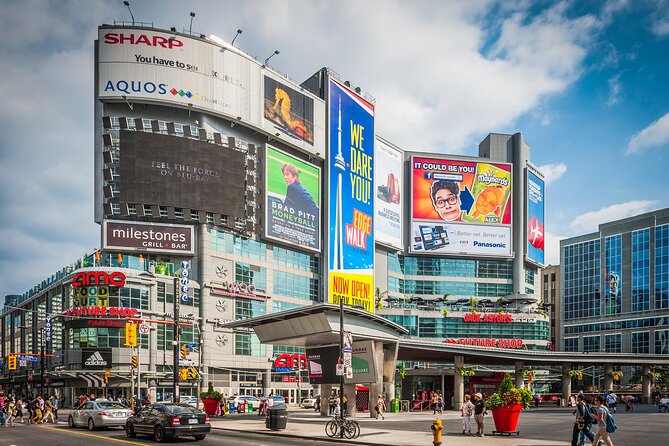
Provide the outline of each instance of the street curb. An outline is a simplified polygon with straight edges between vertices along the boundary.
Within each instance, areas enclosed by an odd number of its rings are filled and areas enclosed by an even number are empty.
[[[343,443],[343,441],[347,441],[351,444],[369,446],[378,446],[378,443],[355,440],[342,439],[327,437],[308,437],[292,434],[275,433],[277,431],[263,431],[251,432],[247,430],[230,428],[212,427],[212,429],[235,432],[251,433],[269,436],[292,438],[297,438],[305,440],[318,441],[326,441],[336,443]]]

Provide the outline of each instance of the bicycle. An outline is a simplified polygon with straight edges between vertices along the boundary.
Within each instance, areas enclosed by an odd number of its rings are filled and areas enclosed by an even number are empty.
[[[332,438],[337,436],[343,429],[343,434],[344,438],[348,439],[352,439],[357,438],[360,434],[360,427],[357,421],[353,420],[349,420],[343,417],[334,418],[326,423],[325,430],[327,436]]]

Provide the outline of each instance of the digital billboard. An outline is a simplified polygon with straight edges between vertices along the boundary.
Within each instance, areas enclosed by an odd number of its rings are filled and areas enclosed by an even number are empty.
[[[314,142],[314,99],[290,87],[283,82],[265,74],[264,79],[264,126],[273,134],[277,131],[289,137],[299,141],[304,141],[313,146]]]
[[[120,184],[120,201],[124,203],[140,203],[201,210],[240,218],[244,217],[244,200],[246,171],[244,153],[231,149],[201,141],[188,138],[144,132],[120,130],[120,158],[119,162]]]
[[[544,244],[544,222],[545,208],[544,197],[545,185],[544,180],[533,172],[528,167],[527,171],[526,188],[526,195],[527,199],[526,208],[526,220],[527,255],[527,259],[540,265],[544,264],[545,257]]]
[[[309,374],[309,382],[312,384],[337,384],[341,381],[336,373],[336,366],[339,361],[339,347],[337,346],[306,349],[307,362]],[[344,382],[347,384],[360,383],[368,383],[376,381],[372,341],[357,341],[353,343],[351,362],[353,378],[345,378]]]
[[[420,253],[497,256],[510,257],[512,253],[511,218],[512,196],[512,165],[503,163],[491,163],[469,160],[412,157],[411,162],[412,191],[410,251]]]
[[[265,209],[265,237],[314,251],[320,251],[320,196],[321,180],[319,168],[268,145],[266,149],[265,176],[265,188],[266,192]]]
[[[329,209],[328,224],[329,236],[329,284],[328,288],[329,302],[338,304],[342,298],[345,305],[360,306],[370,312],[374,312],[374,180],[373,176],[374,162],[374,105],[362,98],[334,80],[329,78],[329,180],[328,191]]]
[[[242,51],[214,37],[196,38],[174,33],[142,29],[104,26],[99,28],[98,43],[98,95],[101,100],[110,99],[131,101],[136,98],[147,102],[162,103],[220,115],[239,123],[261,129],[273,137],[323,159],[325,143],[325,102],[314,95],[305,91],[289,80],[273,74],[260,63]],[[265,97],[271,100],[270,112],[277,106],[276,115],[266,114]],[[277,87],[283,92],[277,94]]]
[[[402,220],[402,206],[404,189],[403,180],[403,152],[380,139],[376,137],[375,144],[375,164],[374,173],[376,190],[375,199],[375,241],[399,249],[403,249],[402,237],[403,233]]]

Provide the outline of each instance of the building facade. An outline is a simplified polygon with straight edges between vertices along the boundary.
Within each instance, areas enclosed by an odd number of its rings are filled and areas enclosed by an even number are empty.
[[[669,210],[664,209],[621,220],[600,224],[598,232],[568,239],[561,240],[561,281],[562,299],[560,332],[563,351],[581,352],[598,351],[642,354],[669,354]],[[624,382],[637,377],[638,369],[627,368],[624,372]]]
[[[359,304],[409,329],[409,336],[484,347],[548,350],[548,317],[541,305],[539,268],[543,262],[543,179],[530,160],[530,148],[521,135],[490,134],[479,146],[479,157],[458,157],[406,151],[371,133],[375,100],[325,68],[300,85],[218,38],[150,28],[103,25],[95,45],[94,218],[101,228],[101,245],[24,294],[8,298],[2,313],[2,357],[16,356],[21,364],[5,373],[2,384],[19,390],[62,392],[70,402],[79,392],[137,393],[159,400],[172,397],[174,313],[179,304],[179,368],[190,370],[181,382],[180,393],[191,395],[209,382],[227,395],[277,393],[294,403],[319,391],[311,386],[300,347],[262,344],[251,330],[225,328],[226,323],[322,302]],[[346,283],[362,284],[355,299],[335,288]],[[45,363],[24,359],[45,349]],[[353,118],[367,120],[365,125],[353,126]],[[128,346],[135,332],[139,346]],[[345,182],[335,178],[348,168]],[[342,139],[344,129],[357,129]],[[129,332],[125,322],[138,323]]]
[[[549,316],[550,324],[549,333],[551,348],[557,349],[561,346],[560,337],[560,333],[558,329],[560,326],[560,309],[561,305],[560,290],[560,265],[548,265],[540,270],[541,282],[541,292],[542,300]]]

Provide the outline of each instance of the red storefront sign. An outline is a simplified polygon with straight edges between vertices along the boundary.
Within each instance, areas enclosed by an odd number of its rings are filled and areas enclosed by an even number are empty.
[[[67,309],[65,314],[68,316],[100,316],[98,317],[106,316],[127,318],[137,316],[138,310],[134,308],[118,307],[110,307],[88,306],[86,307],[76,307],[69,309]]]
[[[72,283],[72,287],[106,286],[121,287],[125,285],[126,277],[122,272],[115,271],[110,273],[103,271],[83,271],[75,274]]]
[[[508,348],[515,349],[523,347],[523,339],[504,339],[482,338],[460,338],[458,339],[447,339],[443,342],[450,344],[454,344],[485,347],[502,348]]]
[[[464,322],[483,323],[513,323],[513,316],[510,314],[488,313],[468,313],[463,317]]]
[[[288,372],[292,371],[296,368],[307,369],[307,358],[306,354],[293,354],[285,353],[280,355],[275,359],[274,364],[276,372]]]

